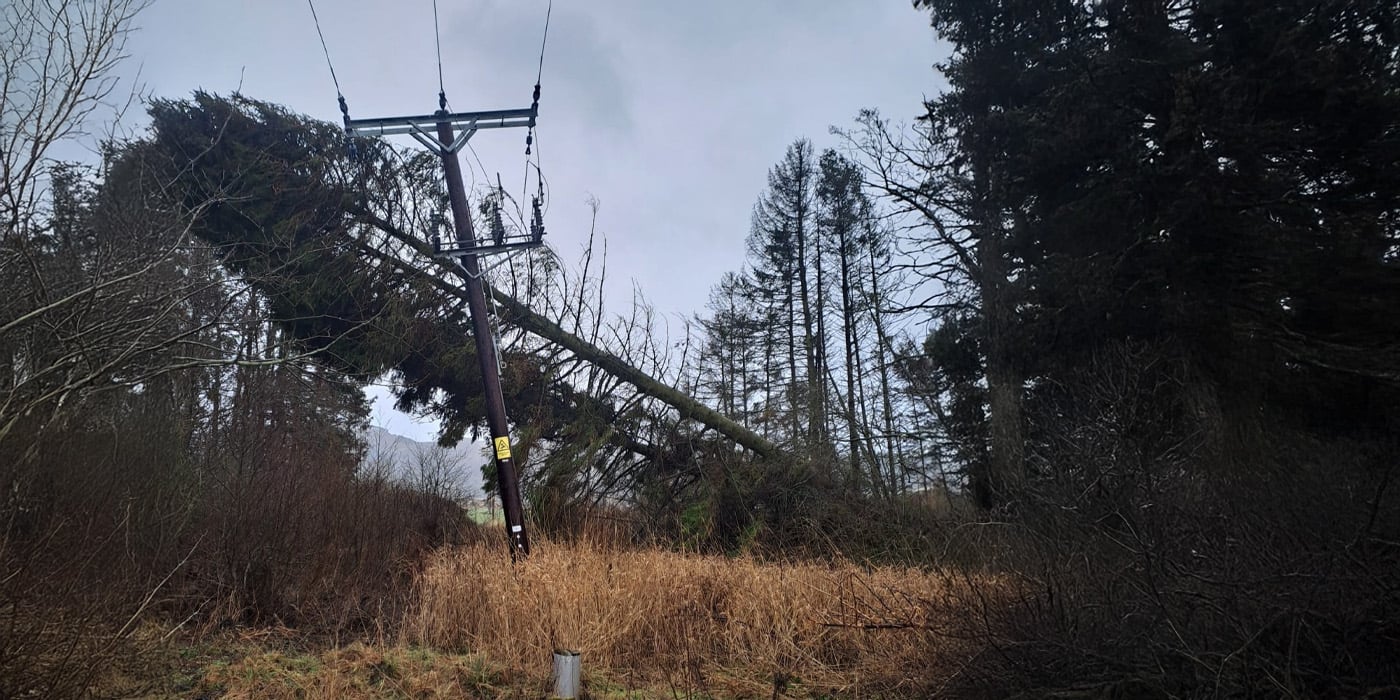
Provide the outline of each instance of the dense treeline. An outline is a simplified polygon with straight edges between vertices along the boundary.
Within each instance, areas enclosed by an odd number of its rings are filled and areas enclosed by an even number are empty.
[[[1397,505],[1392,482],[1400,402],[1395,373],[1399,299],[1400,125],[1400,24],[1388,3],[1005,2],[991,3],[920,2],[955,53],[944,69],[952,89],[930,102],[916,138],[893,150],[875,122],[859,138],[881,189],[912,214],[928,218],[929,238],[961,258],[940,280],[961,291],[963,302],[924,343],[917,380],[940,391],[976,501],[1021,528],[1032,543],[1018,567],[1043,584],[1045,592],[999,630],[1020,646],[1011,663],[1035,660],[1013,676],[1028,687],[1106,679],[1167,694],[1351,694],[1395,684],[1396,622]]]
[[[975,342],[985,359],[992,429],[983,503],[991,507],[1017,498],[1011,486],[1037,474],[1041,437],[1031,417],[1053,410],[1086,358],[1130,346],[1146,347],[1186,378],[1159,400],[1193,403],[1197,418],[1222,426],[1276,419],[1316,436],[1375,435],[1394,424],[1397,406],[1394,381],[1396,318],[1395,216],[1397,199],[1395,12],[1373,3],[1274,3],[1249,7],[1222,3],[1006,4],[990,11],[957,3],[928,3],[937,29],[959,47],[946,72],[955,89],[927,105],[929,147],[951,159],[956,169],[905,198],[927,209],[952,201],[976,267],[968,277],[980,302],[976,322],[939,339],[948,348]]]
[[[826,463],[832,474],[853,487],[887,495],[907,486],[907,474],[895,460],[891,388],[894,366],[890,334],[881,312],[892,305],[895,282],[890,273],[890,234],[863,187],[858,165],[829,148],[817,157],[809,140],[798,140],[769,174],[769,187],[755,207],[749,250],[752,262],[748,270],[728,275],[713,290],[709,316],[701,321],[707,355],[700,360],[703,389],[723,410],[797,451]]]

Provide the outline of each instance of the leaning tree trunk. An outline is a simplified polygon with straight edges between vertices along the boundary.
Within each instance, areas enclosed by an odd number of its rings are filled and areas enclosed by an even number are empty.
[[[579,358],[632,385],[644,394],[660,401],[675,409],[682,417],[695,420],[766,459],[775,459],[783,454],[775,445],[761,436],[682,392],[656,379],[627,363],[613,354],[569,332],[505,292],[488,285],[487,292],[509,316],[509,320],[519,328],[567,349]],[[444,260],[433,257],[429,246],[380,218],[361,213],[364,221],[416,250],[442,270],[461,275],[460,268]],[[422,271],[433,284],[446,293],[465,299],[466,290]]]

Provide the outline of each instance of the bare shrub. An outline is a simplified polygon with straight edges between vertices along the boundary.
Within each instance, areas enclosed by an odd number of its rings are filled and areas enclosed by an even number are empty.
[[[112,663],[145,650],[146,643],[132,637],[139,624],[157,611],[173,592],[172,581],[184,574],[191,553],[188,461],[176,452],[147,442],[164,434],[159,426],[134,420],[125,432],[102,431],[70,421],[70,439],[53,444],[29,444],[26,458],[6,461],[0,482],[5,498],[0,504],[0,656],[0,696],[77,697]],[[14,454],[0,450],[0,461]]]
[[[222,608],[204,620],[209,623],[292,625],[309,632],[353,634],[382,625],[393,626],[418,558],[431,548],[458,539],[470,525],[462,508],[443,496],[384,480],[355,478],[355,455],[334,444],[334,435],[319,436],[308,430],[303,443],[272,445],[258,439],[246,453],[248,461],[225,464],[214,478],[217,487],[203,496],[204,529],[212,540],[200,565],[200,576],[189,582],[202,596],[221,600]]]
[[[1067,693],[1066,697],[1133,696],[1359,696],[1400,683],[1393,661],[1400,653],[1396,572],[1400,570],[1400,507],[1392,488],[1395,441],[1312,433],[1269,413],[1220,411],[1168,354],[1137,346],[1098,357],[1075,385],[1058,387],[1052,411],[1040,414],[1039,482],[1014,519],[1003,524],[998,568],[1023,582],[1023,594],[1004,605],[982,606],[987,654],[963,679],[963,691],[991,695]]]

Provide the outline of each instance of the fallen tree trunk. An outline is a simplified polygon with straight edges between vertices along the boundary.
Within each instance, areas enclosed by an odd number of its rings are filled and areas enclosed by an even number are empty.
[[[675,409],[682,417],[695,420],[766,459],[777,459],[784,454],[777,446],[756,433],[680,391],[635,368],[615,355],[569,332],[505,292],[487,285],[488,294],[510,315],[510,321],[523,330],[563,347],[579,358],[632,385],[644,394],[658,400]],[[360,219],[415,250],[439,269],[460,276],[465,274],[455,260],[434,255],[431,247],[379,217],[364,211],[358,211]],[[448,294],[465,299],[465,288],[424,272],[436,287]]]

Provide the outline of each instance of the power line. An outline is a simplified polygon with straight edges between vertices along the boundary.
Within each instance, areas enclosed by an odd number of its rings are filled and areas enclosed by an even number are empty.
[[[552,14],[552,0],[550,0],[548,5],[545,25],[541,45],[537,75],[537,87],[542,76],[542,70],[545,51],[547,41],[550,18]]]
[[[539,149],[536,143],[536,134],[533,121],[527,133],[525,155],[525,170],[522,183],[522,206],[528,192],[528,183],[530,164],[530,157],[533,151],[535,155],[535,161],[534,166],[542,190],[543,179],[540,167]],[[548,33],[552,15],[552,0],[549,0],[538,59],[537,78],[533,92],[532,110],[537,111],[541,93],[543,63],[547,45]],[[521,215],[523,220],[525,215],[522,208]]]
[[[337,97],[343,101],[343,96],[333,65],[314,5],[313,0],[308,0],[308,4],[312,13],[315,26],[333,81],[337,93]]]
[[[542,246],[544,233],[539,197],[532,203],[533,219],[517,235],[508,238],[500,221],[501,200],[507,197],[498,175],[493,241],[477,243],[458,151],[467,146],[485,175],[485,169],[468,139],[479,129],[528,127],[526,181],[528,185],[530,146],[537,116],[543,63],[553,2],[548,7],[532,104],[529,109],[449,114],[446,105],[437,0],[432,0],[439,79],[439,111],[433,115],[351,120],[312,1],[308,1],[336,89],[348,137],[410,134],[441,159],[456,240],[444,247],[434,226],[432,241],[435,253],[457,256],[462,273],[483,384],[483,392],[497,470],[497,482],[506,519],[512,561],[529,554],[516,464],[511,451],[510,428],[501,387],[498,327],[492,328],[478,255],[526,250]],[[544,180],[539,178],[540,198],[544,191]],[[428,134],[427,129],[436,129],[436,140]],[[523,204],[516,203],[524,221]]]
[[[534,86],[531,110],[537,112],[541,93],[541,83],[544,57],[547,44],[548,32],[552,11],[552,0],[550,0],[547,10],[546,19],[542,39],[538,65],[537,80]],[[525,153],[528,163],[528,156],[531,155],[534,132],[533,120],[527,133]]]
[[[440,33],[437,0],[433,0],[433,13],[438,72],[439,76],[439,80],[441,108],[445,109],[445,89],[444,85]]]
[[[532,123],[536,115],[534,110],[521,109],[453,114],[441,111],[433,115],[350,120],[346,126],[351,133],[378,136],[389,134],[411,134],[441,158],[456,240],[445,245],[439,240],[434,240],[435,253],[458,257],[477,350],[476,356],[497,470],[497,484],[506,518],[508,543],[513,561],[529,555],[529,543],[526,531],[516,463],[511,450],[510,427],[502,390],[496,332],[492,327],[478,255],[530,249],[542,246],[543,229],[537,227],[534,236],[518,235],[508,240],[501,229],[493,230],[495,241],[478,244],[463,178],[459,150],[468,145],[468,138],[458,136],[458,129],[468,136],[478,129],[526,127]],[[424,133],[429,127],[437,131],[435,140]]]

